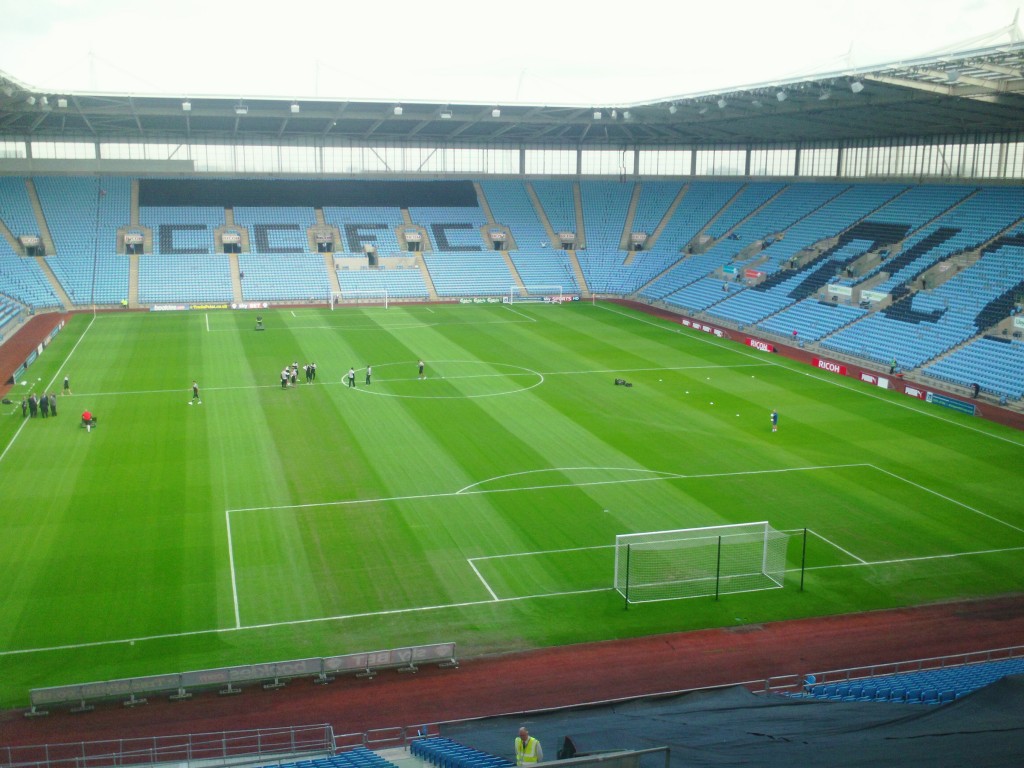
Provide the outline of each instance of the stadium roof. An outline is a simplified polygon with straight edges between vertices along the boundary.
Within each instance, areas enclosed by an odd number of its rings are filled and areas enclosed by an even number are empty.
[[[1013,43],[863,68],[631,104],[560,105],[351,100],[167,96],[85,92],[63,93],[38,90],[0,72],[0,138],[59,141],[150,142],[208,141],[212,142],[308,144],[320,137],[331,143],[539,146],[576,146],[595,148],[824,143],[1019,132],[1024,124],[1024,42]]]

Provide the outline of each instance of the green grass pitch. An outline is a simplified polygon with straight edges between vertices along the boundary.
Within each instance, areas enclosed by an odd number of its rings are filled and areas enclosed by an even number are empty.
[[[77,315],[33,366],[1,416],[0,706],[23,706],[32,687],[454,641],[461,656],[708,627],[727,626],[1019,591],[1024,583],[1024,440],[1020,433],[611,305],[505,305],[271,310],[263,313],[266,331],[254,332],[255,312]],[[611,585],[615,534],[758,521],[782,530],[808,530],[805,591],[791,569],[784,589],[632,606],[628,612]],[[41,390],[58,392],[59,417],[23,421],[19,396]],[[281,390],[279,371],[294,361],[318,364],[317,382]],[[97,414],[98,427],[88,434],[77,423],[85,407]],[[201,385],[202,404],[189,405],[193,378]],[[354,391],[341,380],[350,367],[357,369]],[[768,423],[773,407],[781,413],[778,433]],[[799,546],[790,547],[791,568],[799,566]],[[59,395],[65,373],[74,395]]]

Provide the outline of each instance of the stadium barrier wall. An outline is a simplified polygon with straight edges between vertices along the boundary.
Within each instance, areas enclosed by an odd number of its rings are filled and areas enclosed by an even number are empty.
[[[436,663],[439,667],[456,668],[455,642],[442,643],[328,657],[311,658],[261,664],[253,664],[194,671],[31,689],[28,717],[49,714],[43,707],[56,704],[75,703],[74,712],[93,710],[91,702],[121,698],[125,707],[146,703],[145,694],[169,693],[172,699],[190,699],[193,690],[218,687],[221,695],[238,693],[242,690],[237,685],[248,683],[260,683],[264,689],[283,687],[287,679],[310,677],[317,683],[329,683],[337,673],[373,678],[382,669],[396,669],[401,672],[416,672],[418,663]]]

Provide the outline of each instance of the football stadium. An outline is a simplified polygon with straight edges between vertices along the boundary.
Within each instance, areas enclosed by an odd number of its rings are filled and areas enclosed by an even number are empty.
[[[0,71],[0,474],[3,490],[0,621],[0,765],[62,768],[143,764],[411,768],[497,768],[546,760],[623,765],[1019,765],[1024,747],[1024,241],[1024,50],[1015,19],[1006,40],[926,56],[633,103],[555,104],[177,95],[45,89]]]

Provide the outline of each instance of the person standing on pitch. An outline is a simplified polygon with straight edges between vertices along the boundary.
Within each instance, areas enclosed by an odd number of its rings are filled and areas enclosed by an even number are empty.
[[[778,424],[778,414],[777,410],[773,409],[770,415],[770,419],[772,427],[772,433],[777,432]]]
[[[347,379],[348,387],[355,388],[355,372],[354,367],[350,367],[349,371],[347,375]]]
[[[202,404],[199,392],[199,386],[195,380],[193,380],[192,385],[192,397],[188,404],[191,405],[198,400],[198,404]]]
[[[520,766],[536,764],[543,761],[543,752],[540,742],[535,738],[530,736],[526,727],[521,727],[515,742],[516,765]]]
[[[365,381],[366,386],[371,384],[372,367],[369,364],[366,366]]]
[[[418,362],[418,379],[424,379],[425,377],[424,369],[425,369],[424,361],[421,358]]]
[[[69,376],[65,375],[63,382],[63,395],[69,395],[73,394],[70,389],[70,385]]]

